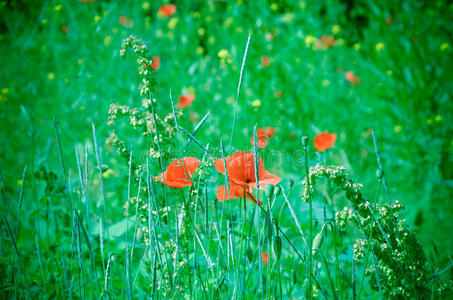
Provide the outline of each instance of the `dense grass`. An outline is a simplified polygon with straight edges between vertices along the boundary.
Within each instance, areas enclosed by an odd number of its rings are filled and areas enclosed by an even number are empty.
[[[255,295],[293,297],[307,296],[306,268],[284,237],[280,273],[272,254],[268,266],[260,261],[259,249],[274,253],[268,236],[269,219],[249,201],[246,206],[241,199],[220,203],[215,198],[216,189],[225,180],[210,166],[202,178],[203,194],[197,197],[186,188],[182,190],[165,189],[148,178],[161,172],[160,160],[147,156],[145,138],[132,134],[125,121],[116,123],[118,135],[126,139],[134,157],[143,165],[149,162],[149,174],[144,171],[141,181],[131,173],[127,161],[105,142],[112,130],[107,124],[110,103],[139,107],[142,101],[139,91],[140,78],[133,54],[121,59],[119,51],[123,40],[130,35],[142,38],[149,49],[150,56],[160,56],[160,68],[155,74],[156,113],[162,118],[171,113],[170,90],[176,102],[180,94],[194,93],[197,97],[177,121],[190,132],[206,113],[211,113],[195,135],[198,142],[210,149],[216,158],[222,157],[222,140],[226,157],[237,150],[254,151],[250,141],[255,126],[276,128],[277,133],[260,153],[267,170],[281,177],[283,192],[276,198],[272,213],[297,249],[307,255],[295,219],[306,232],[310,223],[308,204],[301,200],[306,169],[302,135],[310,136],[308,165],[313,166],[323,162],[344,167],[356,182],[364,183],[364,198],[383,204],[388,199],[376,175],[378,165],[370,129],[374,129],[379,142],[391,202],[397,199],[407,208],[399,213],[411,230],[416,232],[427,256],[432,275],[449,265],[453,241],[449,235],[452,219],[452,89],[453,5],[442,2],[404,1],[305,1],[199,1],[177,1],[177,13],[169,19],[158,15],[157,10],[164,3],[152,1],[96,1],[88,4],[75,1],[3,2],[1,8],[0,87],[2,91],[0,110],[2,122],[0,168],[3,183],[1,261],[2,297],[69,297],[98,297],[105,289],[114,298],[131,294],[142,298],[147,292],[155,297],[172,295],[224,297],[228,295],[251,298]],[[140,195],[146,203],[162,203],[165,194],[172,209],[167,223],[152,219],[166,255],[186,253],[187,257],[175,257],[171,262],[190,261],[196,272],[186,264],[180,268],[154,265],[156,249],[148,249],[136,230],[135,211],[126,219],[124,206],[127,200],[137,195],[140,187],[156,190],[154,196]],[[323,183],[313,199],[316,234],[324,222],[349,203],[331,185]],[[326,271],[330,268],[339,298],[352,297],[351,289],[333,260],[325,264],[318,256],[320,284],[333,296]],[[340,243],[329,235],[325,246],[327,257],[338,245],[343,270],[352,278],[352,240],[359,235],[359,231],[346,234]],[[312,148],[311,139],[321,131],[335,132],[338,136],[335,146],[324,155]],[[246,61],[233,138],[233,149],[229,148],[238,82],[248,34],[251,38]],[[162,163],[165,169],[171,157],[182,155],[188,138],[182,131],[164,147],[169,154]],[[183,291],[156,287],[155,277],[165,278],[176,272]],[[193,141],[185,152],[200,159],[207,153]],[[318,46],[321,35],[334,35],[334,47]],[[365,279],[362,297],[380,297]],[[359,84],[349,83],[344,75],[349,70],[361,79]],[[184,251],[173,251],[172,236],[178,238]],[[222,251],[239,251],[240,257],[221,256]],[[176,225],[178,217],[189,232],[181,233]],[[359,282],[362,278],[363,264],[355,267]],[[439,278],[446,282],[451,277],[448,269]],[[96,154],[92,124],[96,130],[98,148]],[[104,282],[107,266],[110,275],[107,289]],[[206,284],[210,292],[204,294],[199,284]],[[270,64],[263,67],[262,56],[268,57]],[[260,197],[267,209],[268,202],[263,192]],[[281,278],[283,285],[282,291],[277,284]],[[242,239],[249,231],[250,240]],[[141,260],[143,253],[151,256]]]

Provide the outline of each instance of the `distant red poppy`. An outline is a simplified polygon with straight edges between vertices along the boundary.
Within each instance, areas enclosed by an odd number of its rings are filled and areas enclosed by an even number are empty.
[[[282,95],[282,91],[281,90],[277,90],[274,94],[275,98],[280,98]]]
[[[355,85],[358,85],[360,82],[360,78],[355,75],[354,72],[350,71],[349,71],[345,73],[345,77],[347,81]]]
[[[176,12],[176,6],[173,4],[165,4],[167,5],[163,5],[159,8],[159,12],[166,17],[172,17]]]
[[[160,57],[158,56],[153,56],[152,59],[152,66],[155,71],[158,71],[160,64]]]
[[[258,147],[259,149],[266,147],[268,142],[268,139],[272,138],[275,135],[276,131],[274,128],[270,127],[267,127],[258,129],[257,128]],[[254,144],[254,140],[252,135],[251,142],[253,146]]]
[[[164,172],[158,176],[153,176],[154,180],[161,182],[170,187],[177,188],[182,188],[193,184],[191,177],[194,173],[200,164],[200,160],[196,158],[190,157],[186,157],[172,161]]]
[[[392,17],[390,16],[386,18],[385,21],[386,24],[389,25],[392,23]]]
[[[332,148],[336,140],[337,135],[332,133],[325,132],[319,134],[315,136],[314,141],[313,141],[315,149],[320,152],[322,152],[328,149]]]
[[[263,263],[268,264],[268,259],[269,257],[267,252],[262,252],[261,258],[262,258]]]
[[[335,42],[335,40],[333,36],[331,35],[322,35],[320,39],[321,45],[328,47],[330,47],[334,46]]]
[[[62,27],[61,25],[61,31],[65,34],[67,34],[69,32],[69,28],[67,26],[63,25]]]
[[[128,28],[132,28],[134,24],[133,20],[128,17],[124,16],[120,16],[119,19],[119,23],[125,27]]]
[[[217,197],[219,201],[224,201],[237,198],[244,197],[251,200],[256,204],[256,199],[252,194],[252,188],[256,186],[255,161],[254,155],[251,152],[239,151],[228,157],[225,160],[226,167],[229,180],[229,194],[226,190],[225,186],[220,186],[217,191]],[[261,158],[259,158],[259,166],[258,173],[259,181],[258,183],[259,189],[265,189],[265,186],[270,184],[274,186],[280,182],[281,178],[265,170],[263,162]],[[224,159],[219,159],[214,162],[215,169],[220,173],[225,174]],[[263,204],[260,200],[259,205]]]
[[[79,2],[84,3],[94,2],[97,0],[79,0]]]
[[[195,95],[193,94],[188,94],[184,95],[180,95],[179,97],[179,101],[177,105],[180,108],[185,108],[190,106],[194,100],[195,99]]]
[[[269,66],[270,62],[268,57],[264,55],[262,56],[261,57],[261,65],[262,67],[266,67]]]

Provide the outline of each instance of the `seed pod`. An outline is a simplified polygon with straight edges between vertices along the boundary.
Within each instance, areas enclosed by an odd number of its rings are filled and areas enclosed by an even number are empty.
[[[320,249],[322,245],[323,239],[323,230],[319,231],[321,232],[318,232],[313,241],[312,250],[313,255],[315,255],[316,251]]]
[[[281,190],[280,186],[276,186],[274,189],[274,193],[277,198],[281,192]]]
[[[302,139],[302,143],[304,147],[307,147],[308,146],[308,142],[309,140],[308,136],[303,136]]]
[[[272,197],[274,190],[274,186],[272,185],[266,185],[265,188],[265,193],[267,198],[270,199]]]

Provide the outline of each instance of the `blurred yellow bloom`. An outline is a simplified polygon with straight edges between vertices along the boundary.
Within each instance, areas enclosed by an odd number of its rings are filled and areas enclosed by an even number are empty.
[[[17,181],[17,185],[20,186],[24,185],[23,184],[23,180],[21,179]]]
[[[227,57],[230,55],[228,51],[229,50],[223,49],[218,52],[218,57],[222,59],[228,58]]]
[[[375,45],[376,52],[377,50],[378,52],[384,49],[385,45],[384,47],[384,43],[379,43]]]
[[[156,32],[156,37],[162,37],[163,35],[163,31],[161,29],[157,29]]]
[[[55,6],[54,7],[55,12],[56,11],[60,11],[62,7],[62,5],[60,4]]]
[[[317,44],[318,40],[316,37],[309,35],[308,34],[305,38],[305,43],[307,48],[308,48]]]
[[[198,55],[202,55],[204,52],[204,51],[203,47],[199,46],[198,48],[197,46],[196,52]]]
[[[393,75],[393,71],[391,70],[387,70],[387,72],[386,72],[388,76],[392,76]]]
[[[313,285],[313,290],[312,288],[313,293],[313,297],[318,297],[319,295],[319,291],[317,287],[318,286]]]
[[[83,59],[79,58],[77,61],[78,64],[81,65],[83,64]]]
[[[436,115],[435,117],[435,121],[438,122],[442,121],[442,116],[440,115]]]
[[[150,6],[149,2],[143,2],[142,4],[142,8],[143,10],[147,10],[151,7]]]
[[[198,12],[194,12],[193,15],[194,18],[200,18],[200,13]]]
[[[107,47],[111,44],[112,38],[111,36],[106,36],[104,39],[104,45]]]
[[[271,10],[276,11],[278,9],[278,5],[276,3],[272,3],[271,6]]]
[[[211,37],[208,38],[208,43],[210,44],[214,44],[215,42],[215,38],[211,36]]]
[[[344,39],[340,39],[342,38],[338,39],[335,41],[335,44],[339,46],[343,46],[344,44]]]
[[[304,1],[300,1],[299,6],[303,11],[306,7],[306,3]]]
[[[9,93],[9,89],[7,88],[3,88],[1,91],[2,94],[5,95]]]
[[[449,44],[447,43],[442,43],[440,46],[440,50],[443,51],[449,48]]]
[[[322,85],[325,87],[330,85],[330,81],[328,79],[324,79],[322,82]]]
[[[231,96],[227,98],[226,101],[227,103],[232,104],[235,102],[235,97]]]
[[[108,178],[109,177],[113,174],[114,174],[114,171],[112,169],[108,169],[102,173],[102,177],[104,178]]]
[[[204,28],[200,28],[197,30],[197,34],[200,36],[203,36],[205,33],[205,29]]]
[[[100,19],[101,21],[101,16],[97,15],[95,16],[94,17],[94,21],[95,23],[99,23]]]
[[[55,74],[53,72],[49,72],[47,75],[47,78],[50,80],[54,80],[55,78]]]
[[[399,133],[402,129],[403,128],[399,125],[396,125],[394,128],[394,132],[397,133]]]
[[[334,33],[334,35],[339,33],[341,31],[341,27],[338,25],[333,25],[331,31],[333,35]]]
[[[235,31],[238,33],[244,32],[243,31],[242,27],[236,27]]]
[[[41,22],[42,25],[46,25],[48,21],[46,20],[48,19],[42,19]]]
[[[233,23],[234,19],[232,17],[228,17],[227,20],[226,18],[223,24],[224,27],[228,27],[229,26]]]
[[[175,28],[179,20],[177,17],[172,17],[168,23],[167,27],[172,30],[173,29]]]
[[[252,104],[253,107],[260,107],[261,105],[261,100],[259,99],[257,99],[253,101]]]
[[[291,13],[287,13],[282,17],[282,21],[286,23],[290,23],[294,20],[295,16],[295,14]]]
[[[361,46],[359,43],[355,43],[357,44],[353,44],[355,45],[353,46],[354,50],[360,50]]]

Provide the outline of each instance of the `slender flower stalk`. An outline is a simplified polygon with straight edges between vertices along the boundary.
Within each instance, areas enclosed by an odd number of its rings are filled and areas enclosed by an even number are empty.
[[[312,200],[311,193],[308,193],[309,210],[309,246],[310,244],[309,250],[310,248],[309,255],[309,270],[308,274],[309,280],[309,299],[312,299],[313,295],[313,290],[312,292],[313,286],[312,280],[313,260],[313,254],[311,250],[313,246],[313,219],[312,204]],[[306,182],[307,187],[311,186],[310,185],[308,159],[308,136],[304,136],[302,139],[302,142],[304,149],[305,162],[306,174],[307,181]]]

